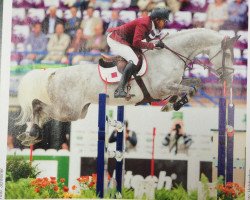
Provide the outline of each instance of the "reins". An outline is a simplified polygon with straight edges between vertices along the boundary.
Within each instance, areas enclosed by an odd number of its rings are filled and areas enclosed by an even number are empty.
[[[181,54],[170,48],[165,44],[164,43],[164,48],[168,50],[175,55],[184,62],[185,68],[186,71],[186,68],[193,69],[193,65],[194,63],[198,64],[204,68],[204,69],[208,69],[212,72],[219,77],[223,79],[228,76],[232,74],[234,71],[234,69],[229,67],[227,67],[225,66],[225,62],[226,50],[229,49],[230,49],[232,56],[233,57],[233,47],[229,46],[226,41],[227,38],[226,38],[220,43],[222,43],[221,48],[216,54],[209,59],[210,63],[222,50],[223,52],[222,63],[222,67],[216,70],[209,66],[204,64],[201,60],[197,59],[198,58],[191,59]],[[227,69],[229,72],[226,74],[225,70]],[[187,61],[190,61],[190,63],[187,63]],[[191,67],[188,65],[191,64]],[[232,61],[233,59],[232,57]]]

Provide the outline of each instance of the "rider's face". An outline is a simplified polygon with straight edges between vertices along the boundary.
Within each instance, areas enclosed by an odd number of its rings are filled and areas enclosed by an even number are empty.
[[[157,29],[161,30],[165,27],[166,21],[167,20],[162,19],[158,19],[154,22],[157,22],[155,24]]]

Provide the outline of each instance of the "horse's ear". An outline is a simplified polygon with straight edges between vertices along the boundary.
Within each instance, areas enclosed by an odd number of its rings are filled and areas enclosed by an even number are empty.
[[[230,38],[230,43],[233,44],[241,37],[241,35],[237,35],[232,38]]]
[[[235,39],[236,42],[241,36],[242,35],[238,35],[234,37],[236,37],[236,41]]]

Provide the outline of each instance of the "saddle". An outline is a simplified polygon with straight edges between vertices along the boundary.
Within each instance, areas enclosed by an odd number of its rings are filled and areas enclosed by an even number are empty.
[[[137,105],[141,105],[147,103],[155,102],[156,101],[160,101],[160,99],[156,99],[152,98],[147,89],[141,77],[145,73],[146,69],[141,73],[141,69],[143,65],[143,59],[145,59],[143,53],[136,51],[138,52],[135,51],[139,59],[139,62],[137,66],[139,68],[135,70],[132,77],[133,77],[141,89],[144,96],[143,100],[135,104]],[[122,74],[128,62],[123,58],[120,56],[111,56],[103,54],[102,53],[102,57],[99,60],[99,69],[101,65],[102,68],[108,68],[117,67],[117,70]],[[125,98],[128,100],[132,97],[128,98]],[[130,87],[131,86],[128,86],[128,91]],[[118,81],[119,79],[121,77],[118,77]],[[99,71],[100,73],[100,68]]]
[[[100,65],[105,68],[110,68],[116,66],[117,66],[118,71],[122,74],[125,68],[128,63],[123,57],[119,56],[112,56],[104,54],[101,54],[102,57],[101,58],[99,61],[99,65]],[[143,57],[142,53],[136,53],[138,58],[139,58],[139,62],[137,66],[138,67],[137,72],[139,72],[142,66],[143,61]]]

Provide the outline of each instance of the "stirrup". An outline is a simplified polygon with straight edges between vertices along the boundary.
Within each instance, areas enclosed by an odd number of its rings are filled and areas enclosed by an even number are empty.
[[[186,94],[185,96],[183,96],[180,100],[173,104],[173,107],[175,111],[177,111],[187,103],[188,103],[188,99]]]

